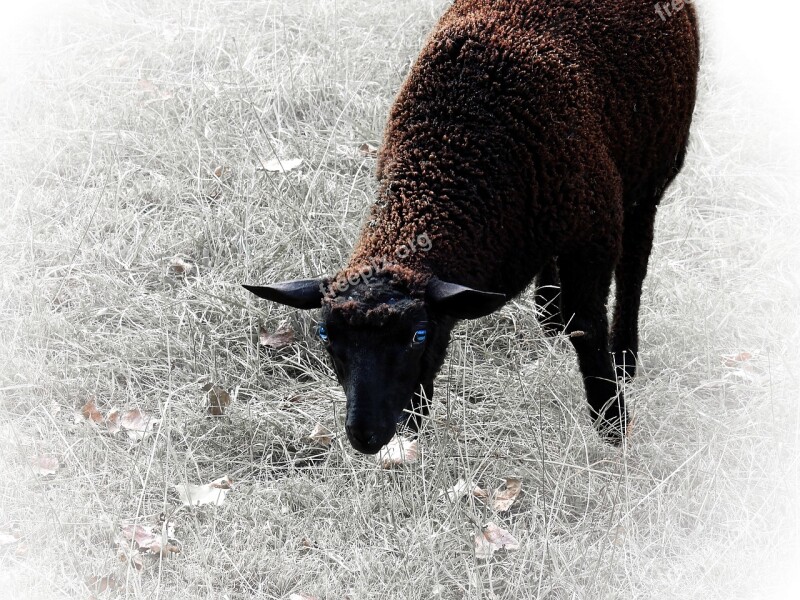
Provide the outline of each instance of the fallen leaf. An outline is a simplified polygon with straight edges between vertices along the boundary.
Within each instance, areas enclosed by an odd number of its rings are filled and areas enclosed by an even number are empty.
[[[85,582],[87,587],[94,593],[103,593],[103,592],[116,589],[118,585],[116,578],[111,574],[99,577],[97,576],[91,576],[87,577]]]
[[[751,353],[745,351],[734,355],[723,355],[722,358],[725,366],[733,369],[726,374],[726,377],[734,377],[752,383],[762,383],[768,376],[763,370],[759,368],[751,362],[754,357]]]
[[[368,143],[364,143],[359,146],[359,150],[363,155],[373,157],[377,156],[378,147],[372,144]]]
[[[623,546],[625,541],[626,529],[621,525],[616,525],[613,529],[609,531],[609,536],[611,539],[611,543],[617,546]]]
[[[481,532],[475,535],[474,542],[475,552],[476,558],[483,559],[488,559],[492,557],[497,550],[505,550],[510,551],[519,549],[519,542],[507,531],[499,527],[490,521],[482,528]]]
[[[497,489],[492,497],[492,505],[495,510],[499,512],[508,510],[515,501],[521,490],[522,480],[518,478],[505,478],[505,483],[503,488]]]
[[[260,163],[257,167],[257,170],[261,170],[269,172],[286,172],[295,169],[301,165],[304,160],[300,158],[290,159],[283,159],[273,158],[268,160],[260,159]]]
[[[149,80],[145,79],[140,79],[137,83],[137,87],[139,91],[150,93],[157,93],[157,89],[155,85]]]
[[[86,419],[90,421],[95,423],[99,423],[103,421],[103,416],[97,408],[95,402],[96,401],[91,397],[81,409],[81,415]]]
[[[289,600],[318,600],[317,597],[305,594],[299,593],[293,593],[289,596]]]
[[[0,531],[0,546],[8,545],[13,544],[17,542],[19,538],[15,535],[11,533]]]
[[[142,553],[149,554],[163,555],[180,552],[180,550],[175,544],[170,542],[160,533],[155,533],[153,526],[131,523],[127,523],[122,525],[121,532],[121,538],[118,539],[118,545],[124,549],[131,541],[135,545],[135,549]]]
[[[193,273],[195,269],[195,265],[179,257],[175,257],[170,263],[168,267],[168,274],[175,276],[187,276]]]
[[[322,446],[327,447],[331,445],[334,437],[333,433],[320,423],[317,423],[313,430],[308,437],[313,441]]]
[[[460,478],[454,486],[439,493],[439,497],[447,496],[452,501],[456,501],[469,494],[478,499],[485,500],[488,496],[487,492],[474,483],[474,481],[467,482]]]
[[[105,423],[107,428],[110,433],[114,434],[120,431],[121,427],[119,423],[119,409],[114,409],[106,416]]]
[[[224,167],[220,165],[215,167],[213,171],[213,175],[218,178],[221,178],[224,172]]]
[[[127,66],[131,62],[131,58],[128,56],[123,54],[112,58],[106,62],[107,65],[113,68],[119,68]]]
[[[417,439],[412,440],[399,436],[395,436],[385,447],[380,450],[378,457],[378,462],[384,469],[388,469],[405,464],[413,463],[417,461],[419,452]]]
[[[722,358],[724,362],[725,366],[732,367],[738,367],[742,365],[740,364],[751,360],[754,357],[750,353],[745,351],[735,355],[723,355]]]
[[[180,484],[174,485],[184,505],[195,505],[210,504],[221,505],[224,501],[227,494],[232,488],[232,479],[227,475],[204,485]]]
[[[301,541],[299,545],[299,550],[303,553],[307,553],[313,550],[318,549],[318,545],[313,541],[308,538],[304,537]]]
[[[143,439],[160,421],[149,416],[140,409],[136,408],[129,411],[119,417],[118,422],[119,426],[126,432],[131,439]]]
[[[225,389],[219,386],[210,383],[203,386],[203,391],[207,391],[208,402],[207,413],[212,416],[222,416],[227,408],[231,403],[231,396]]]
[[[259,345],[275,349],[279,349],[287,347],[293,343],[295,339],[294,330],[288,325],[282,325],[272,333],[269,333],[268,330],[262,327],[259,331]]]
[[[59,461],[56,457],[49,455],[40,455],[30,459],[29,464],[32,470],[38,475],[48,475],[55,474],[60,467]]]
[[[118,557],[121,562],[126,562],[133,566],[137,571],[141,571],[144,567],[144,563],[141,556],[137,553],[129,556],[127,552],[126,553],[127,548],[124,549],[120,546],[120,552]]]
[[[140,79],[137,83],[137,91],[145,95],[153,96],[141,102],[144,107],[152,103],[167,100],[173,97],[170,93],[160,89],[151,81],[146,79]]]

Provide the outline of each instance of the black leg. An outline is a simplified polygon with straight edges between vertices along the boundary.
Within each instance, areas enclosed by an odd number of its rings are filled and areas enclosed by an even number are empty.
[[[646,206],[640,205],[625,214],[622,256],[616,268],[616,297],[611,338],[611,346],[618,377],[630,379],[635,375],[639,349],[638,330],[638,322],[642,285],[647,272],[648,261],[652,246],[656,206]]]
[[[618,388],[608,344],[608,322],[606,308],[615,261],[612,253],[605,254],[593,248],[591,252],[561,256],[558,263],[561,285],[561,312],[567,324],[566,330],[576,351],[580,370],[583,377],[591,417],[598,432],[610,443],[619,444],[626,431],[627,416],[622,393]]]
[[[536,288],[535,299],[540,323],[545,333],[552,336],[560,333],[563,328],[563,322],[559,306],[559,294],[560,294],[558,273],[555,259],[549,259],[536,277],[535,284]]]

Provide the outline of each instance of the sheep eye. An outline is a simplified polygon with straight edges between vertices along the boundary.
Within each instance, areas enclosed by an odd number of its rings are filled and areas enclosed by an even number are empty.
[[[420,329],[415,332],[412,340],[414,344],[421,344],[425,342],[427,337],[427,329]]]
[[[321,341],[328,343],[329,339],[328,333],[326,327],[323,325],[319,325],[317,329],[317,333]]]

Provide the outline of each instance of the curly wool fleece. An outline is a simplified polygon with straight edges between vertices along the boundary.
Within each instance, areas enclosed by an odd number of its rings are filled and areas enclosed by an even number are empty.
[[[548,259],[569,249],[576,241],[613,261],[621,250],[624,212],[638,204],[657,204],[664,189],[681,167],[693,111],[698,58],[697,28],[693,6],[663,22],[654,11],[652,0],[607,0],[588,2],[573,0],[456,0],[432,33],[394,103],[378,159],[379,195],[349,262],[338,278],[361,269],[376,257],[388,256],[405,268],[406,287],[416,288],[420,274],[513,296],[521,292]],[[396,256],[405,241],[423,235],[430,237],[431,251]]]

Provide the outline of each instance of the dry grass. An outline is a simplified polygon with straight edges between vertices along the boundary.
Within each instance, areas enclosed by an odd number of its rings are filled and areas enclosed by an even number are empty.
[[[763,136],[770,123],[730,72],[724,47],[709,34],[695,134],[686,170],[664,203],[642,311],[643,370],[627,391],[636,417],[633,435],[622,452],[600,444],[588,422],[574,358],[566,340],[545,341],[537,325],[530,293],[491,317],[459,326],[438,385],[433,420],[422,438],[423,460],[400,470],[385,471],[338,439],[324,452],[305,439],[318,421],[341,434],[343,397],[311,332],[315,317],[256,302],[238,284],[331,272],[344,262],[374,191],[373,160],[357,151],[362,142],[378,143],[391,97],[443,5],[442,1],[144,2],[53,4],[32,27],[11,31],[0,89],[3,182],[0,265],[0,532],[13,532],[20,541],[0,546],[0,595],[11,598],[88,598],[87,577],[114,574],[121,586],[109,598],[286,598],[295,591],[326,598],[791,598],[786,577],[796,576],[798,527],[798,319],[800,246],[794,157],[779,145],[791,136]],[[136,569],[120,562],[112,542],[123,521],[154,523],[161,512],[174,516],[181,552]],[[138,442],[74,420],[74,413],[92,396],[102,409],[139,407],[162,420],[157,432]],[[523,478],[523,495],[508,513],[497,514],[477,501],[448,502],[438,492],[470,477],[488,488],[511,474]],[[227,474],[237,483],[221,507],[180,508],[174,484],[205,482]],[[487,561],[476,560],[471,543],[478,526],[491,520],[514,533],[522,548]],[[298,330],[297,344],[269,353],[256,344],[259,325],[273,329],[286,319]],[[203,384],[209,380],[230,390],[234,400],[224,417],[206,417]],[[302,167],[285,174],[258,171],[262,159],[302,157]],[[43,453],[58,457],[62,466],[53,476],[36,475],[27,460]],[[186,276],[169,273],[175,256],[196,265]],[[741,370],[720,358],[745,351],[753,355]]]

